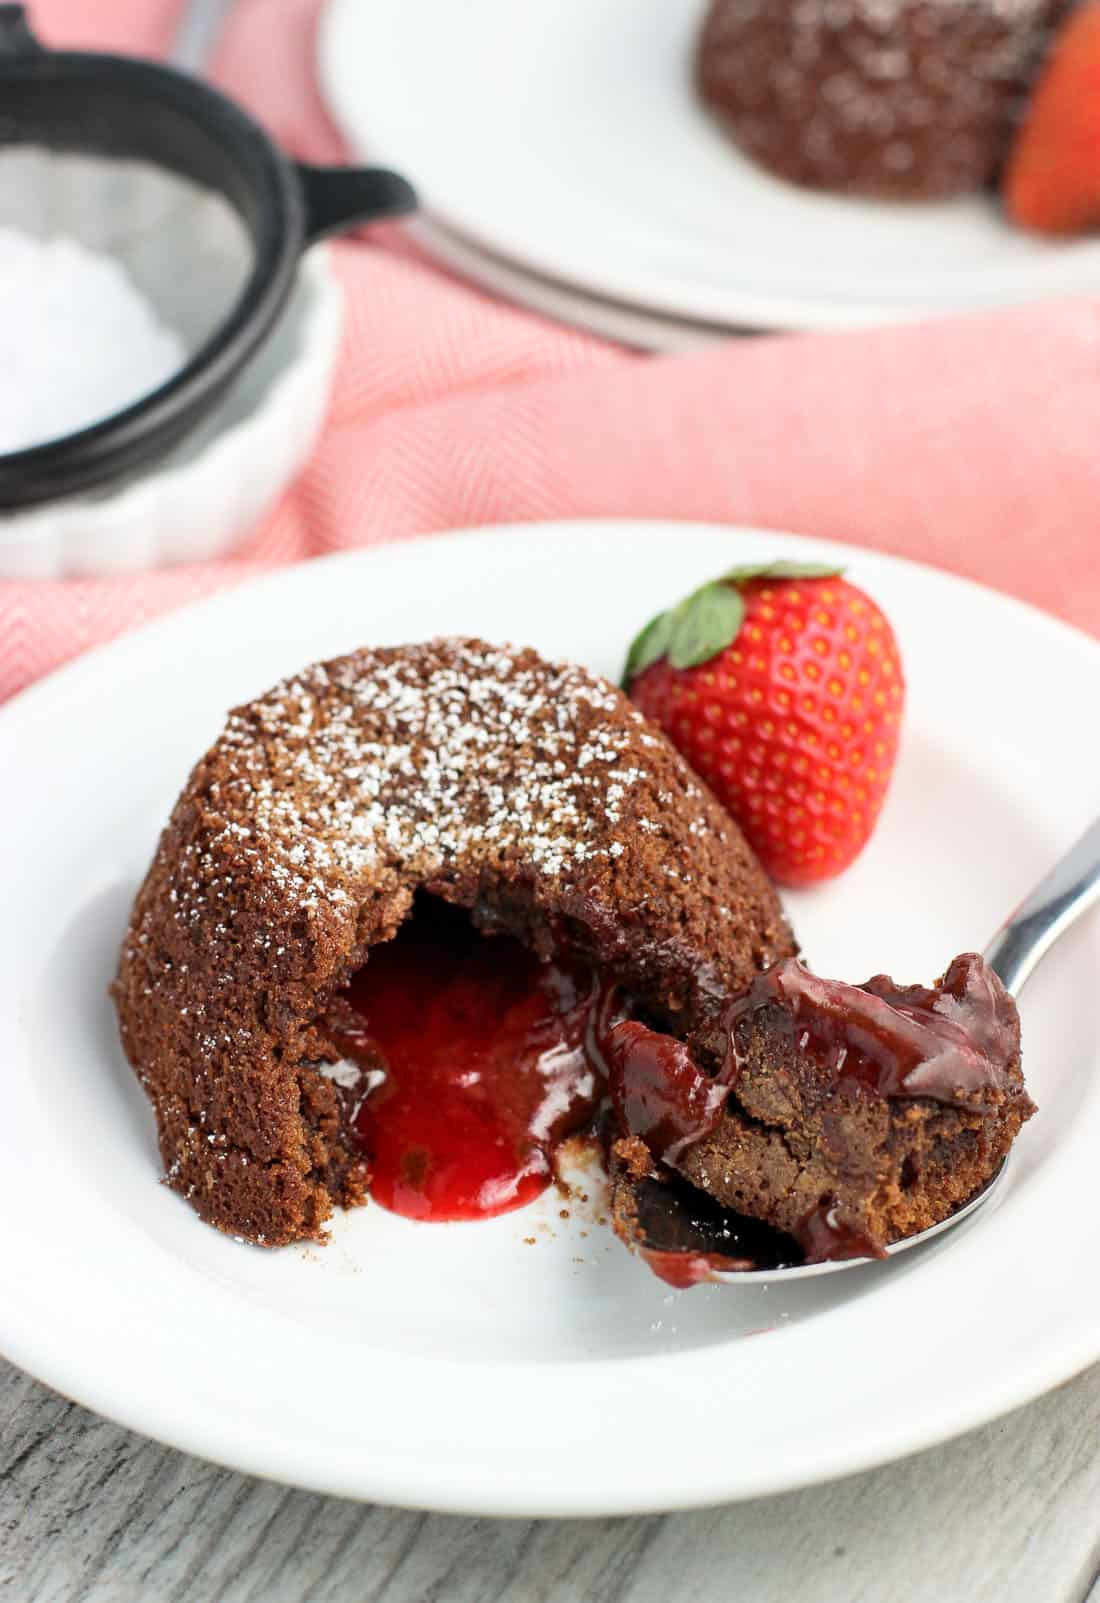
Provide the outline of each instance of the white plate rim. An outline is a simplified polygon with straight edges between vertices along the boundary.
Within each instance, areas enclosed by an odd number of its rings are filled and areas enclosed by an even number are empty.
[[[1044,1356],[1026,1372],[975,1388],[967,1403],[930,1407],[905,1430],[856,1438],[832,1451],[824,1464],[818,1459],[754,1474],[749,1482],[724,1488],[706,1476],[692,1480],[679,1465],[674,1481],[655,1485],[651,1494],[604,1495],[596,1505],[561,1488],[551,1497],[541,1488],[536,1505],[515,1489],[505,1490],[469,1475],[462,1490],[424,1471],[364,1475],[361,1467],[310,1460],[297,1442],[290,1452],[278,1438],[242,1444],[235,1431],[208,1419],[197,1424],[168,1397],[138,1405],[115,1383],[89,1373],[59,1324],[45,1333],[20,1318],[20,1304],[7,1298],[0,1305],[0,1351],[46,1384],[135,1430],[229,1467],[334,1494],[449,1512],[509,1515],[589,1516],[648,1512],[771,1494],[851,1474],[934,1445],[994,1419],[1068,1379],[1100,1357],[1100,1332],[1059,1333]],[[294,568],[268,574],[151,622],[65,666],[0,708],[0,740],[23,720],[50,715],[51,709],[178,633],[185,636],[196,623],[208,624],[248,599],[294,585]],[[503,525],[420,537],[367,551],[335,554],[308,566],[332,574],[402,563],[405,551],[427,559],[440,543],[462,542],[467,549],[548,531],[577,535],[594,529],[618,535],[687,532],[801,543],[807,538],[759,528],[650,520],[582,519],[547,524]],[[1075,654],[1094,672],[1100,660],[1100,646],[1085,633],[1014,598],[927,565],[814,538],[815,550],[855,563],[882,564],[944,579],[996,604]],[[675,1355],[620,1361],[620,1374],[631,1368],[638,1374],[677,1362]],[[573,1375],[589,1366],[569,1365]]]

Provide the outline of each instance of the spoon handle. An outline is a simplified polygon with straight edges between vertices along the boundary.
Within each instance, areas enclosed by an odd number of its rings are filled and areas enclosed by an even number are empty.
[[[1100,898],[1100,821],[1099,817],[1018,907],[989,944],[984,955],[1009,992],[1016,996],[1048,950],[1075,921]]]
[[[179,69],[197,75],[201,73],[231,8],[232,0],[186,0],[169,53],[169,62]]]

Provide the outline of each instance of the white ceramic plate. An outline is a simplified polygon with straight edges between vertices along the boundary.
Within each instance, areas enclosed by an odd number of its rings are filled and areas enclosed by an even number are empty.
[[[1004,224],[991,197],[977,196],[940,206],[869,203],[810,193],[770,178],[742,158],[697,102],[691,84],[691,58],[704,0],[554,0],[554,4],[517,4],[515,0],[330,0],[321,36],[321,76],[335,115],[354,147],[397,165],[416,183],[431,215],[472,242],[522,268],[658,314],[737,327],[850,326],[1094,290],[1100,275],[1100,240],[1048,245]]]
[[[896,621],[912,692],[900,770],[874,842],[842,882],[789,900],[804,945],[820,968],[858,979],[884,966],[907,978],[932,977],[957,950],[979,944],[1100,805],[1100,772],[1089,730],[1100,693],[1100,648],[1064,626],[986,590],[896,560],[760,532],[681,525],[587,523],[450,535],[301,566],[180,613],[68,667],[0,713],[0,767],[5,785],[5,916],[0,932],[0,1011],[7,1024],[0,1154],[0,1350],[56,1388],[138,1430],[235,1467],[334,1493],[442,1509],[533,1515],[621,1513],[753,1496],[853,1471],[936,1442],[1027,1400],[1100,1356],[1100,1294],[1092,1219],[1100,1125],[1097,919],[1074,929],[1024,993],[1029,1080],[1043,1112],[1024,1132],[1007,1185],[973,1224],[892,1262],[779,1288],[704,1287],[674,1294],[624,1251],[597,1222],[598,1198],[562,1221],[556,1196],[489,1223],[435,1226],[406,1222],[371,1207],[337,1219],[330,1245],[265,1253],[217,1235],[161,1185],[150,1112],[120,1053],[105,992],[130,902],[176,792],[230,706],[312,659],[356,646],[461,630],[526,642],[614,674],[628,635],[668,597],[732,563],[772,555],[840,554]]]

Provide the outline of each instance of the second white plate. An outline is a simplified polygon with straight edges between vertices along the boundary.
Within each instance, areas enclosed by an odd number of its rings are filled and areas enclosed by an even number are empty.
[[[527,271],[648,312],[731,327],[844,327],[1092,291],[1100,279],[1100,239],[1046,244],[1006,225],[993,198],[981,195],[942,205],[889,205],[814,194],[774,180],[744,159],[696,101],[690,66],[704,0],[556,0],[550,5],[515,4],[515,0],[330,0],[321,36],[321,80],[339,122],[354,148],[397,165],[418,185],[430,214],[474,244]]]

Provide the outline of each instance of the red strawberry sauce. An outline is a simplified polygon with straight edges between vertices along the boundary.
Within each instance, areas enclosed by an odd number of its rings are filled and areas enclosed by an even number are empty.
[[[375,1081],[359,1105],[353,1123],[371,1165],[371,1197],[385,1208],[413,1220],[435,1221],[483,1219],[521,1207],[547,1188],[553,1177],[553,1152],[562,1139],[590,1120],[603,1089],[586,1055],[585,1037],[598,992],[595,977],[582,963],[542,962],[512,937],[480,935],[463,914],[435,906],[404,925],[394,940],[375,949],[342,995],[357,1018],[352,1026],[346,1012],[333,1032],[340,1050]]]

